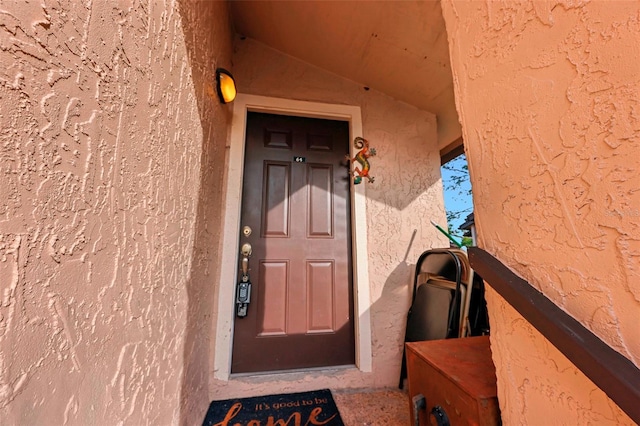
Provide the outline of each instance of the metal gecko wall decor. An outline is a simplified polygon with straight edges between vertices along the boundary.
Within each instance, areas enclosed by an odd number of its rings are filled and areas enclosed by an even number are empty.
[[[345,158],[350,162],[350,174],[353,174],[354,178],[354,184],[361,184],[363,177],[366,177],[370,183],[373,183],[375,178],[369,175],[370,165],[368,158],[376,155],[376,151],[375,148],[370,148],[367,140],[361,137],[356,137],[354,140],[354,146],[358,149],[360,149],[352,159],[348,154]],[[362,168],[359,168],[357,164],[351,173],[351,166],[354,162],[358,162]]]

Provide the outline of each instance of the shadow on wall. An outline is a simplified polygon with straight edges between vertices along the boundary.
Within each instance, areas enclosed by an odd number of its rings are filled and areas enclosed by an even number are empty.
[[[185,283],[188,301],[183,355],[184,359],[180,401],[180,423],[184,425],[202,422],[200,413],[205,412],[209,402],[210,348],[215,341],[212,306],[216,306],[215,300],[217,289],[212,285],[219,269],[217,249],[220,245],[222,213],[218,206],[222,205],[222,185],[225,162],[227,132],[231,119],[231,109],[219,103],[214,88],[216,66],[229,68],[232,50],[232,36],[227,2],[197,2],[179,0],[179,6],[194,92],[198,107],[202,132],[202,148],[200,162],[200,182],[190,182],[199,185],[198,204],[190,275]]]
[[[371,158],[371,173],[376,179],[373,184],[366,183],[367,187],[367,198],[380,202],[387,208],[392,208],[401,213],[406,209],[422,209],[435,202],[433,196],[438,193],[434,189],[434,185],[439,183],[441,177],[440,170],[440,156],[437,147],[429,145],[425,140],[419,137],[411,137],[403,138],[395,135],[387,137],[386,131],[369,136],[370,147],[376,148],[377,155]],[[404,128],[411,128],[411,124],[403,123],[398,131]],[[415,210],[416,216],[420,216],[424,211]],[[424,220],[427,225],[430,218],[425,216]],[[397,116],[391,120],[399,119]]]
[[[407,312],[410,306],[411,300],[413,275],[415,268],[414,257],[411,253],[417,250],[412,250],[417,232],[415,228],[407,244],[404,257],[389,274],[385,282],[379,297],[371,306],[370,311],[372,319],[372,343],[374,348],[378,353],[375,359],[374,371],[377,371],[376,380],[388,386],[393,386],[398,380],[402,361]],[[430,247],[417,247],[418,254],[425,250]]]
[[[388,386],[392,386],[398,381],[402,359],[407,312],[409,308],[411,296],[411,280],[415,265],[410,263],[405,260],[397,265],[389,275],[378,300],[371,305],[372,329],[372,345],[378,351],[375,361],[376,380]]]

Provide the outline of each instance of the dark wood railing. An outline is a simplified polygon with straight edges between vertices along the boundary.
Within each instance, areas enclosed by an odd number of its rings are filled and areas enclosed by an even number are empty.
[[[518,276],[493,256],[481,248],[468,248],[468,255],[472,268],[494,289],[578,368],[614,401],[632,420],[640,425],[640,370],[628,359],[613,349],[581,324],[566,313],[526,281]]]

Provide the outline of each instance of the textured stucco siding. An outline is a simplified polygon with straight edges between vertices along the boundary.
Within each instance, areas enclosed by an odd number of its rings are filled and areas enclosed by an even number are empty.
[[[209,373],[211,369],[212,353],[215,346],[215,310],[218,286],[216,280],[218,273],[221,251],[223,183],[228,153],[228,131],[233,107],[220,103],[215,92],[215,70],[218,66],[232,71],[232,33],[227,1],[206,1],[180,0],[180,6],[184,35],[199,114],[198,123],[201,133],[192,134],[201,138],[199,187],[194,246],[189,280],[186,284],[188,302],[186,332],[184,344],[184,369],[181,399],[181,423],[186,425],[201,424],[209,402]],[[191,185],[199,185],[196,180]]]
[[[233,378],[229,381],[214,381],[212,387],[212,398],[283,391],[303,390],[319,386],[330,387],[334,389],[395,387],[398,382],[406,316],[410,298],[410,286],[414,262],[422,251],[435,247],[448,247],[447,240],[430,224],[429,219],[446,224],[437,140],[437,129],[435,116],[300,61],[248,39],[236,39],[233,59],[235,76],[242,93],[298,100],[360,106],[362,111],[363,135],[377,151],[377,156],[371,158],[371,175],[376,178],[373,184],[366,183],[366,206],[368,249],[368,263],[371,304],[369,308],[372,320],[373,373],[362,373],[354,368],[296,374]],[[221,286],[234,284],[220,282]]]
[[[214,119],[201,124],[201,112],[210,111],[205,88],[192,80],[190,59],[198,58],[196,46],[203,36],[185,38],[177,1],[12,1],[0,2],[0,416],[2,424],[176,424],[181,418],[181,393],[193,387],[206,387],[206,380],[184,380],[184,365],[198,357],[193,348],[184,346],[195,338],[184,332],[200,313],[191,299],[203,280],[191,274],[198,266],[215,267],[208,252],[193,256],[194,245],[204,250],[202,222],[207,220],[198,204],[202,163],[212,165],[213,140],[220,146],[219,161],[223,164],[227,120],[223,114],[218,121],[224,133],[213,131]],[[196,28],[195,34],[221,21],[228,28],[225,5],[218,19]],[[215,202],[221,187],[215,184],[205,201]],[[221,177],[221,170],[208,172],[208,181]],[[226,34],[226,56],[230,56],[230,34]],[[200,73],[214,64],[200,63]],[[183,401],[183,411],[191,406]]]
[[[598,2],[566,1],[479,2],[446,0],[442,2],[450,45],[458,110],[460,114],[474,192],[475,216],[481,246],[502,260],[597,335],[636,364],[640,365],[640,333],[638,323],[640,308],[640,182],[637,157],[640,150],[640,66],[640,3],[628,1]],[[497,370],[500,403],[505,424],[631,424],[630,419],[492,290],[488,295],[492,332],[492,348]]]

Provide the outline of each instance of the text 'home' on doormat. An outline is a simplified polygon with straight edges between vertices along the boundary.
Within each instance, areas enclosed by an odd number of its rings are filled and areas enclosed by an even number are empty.
[[[329,389],[298,393],[281,394],[246,398],[230,399],[218,401],[212,401],[203,422],[203,426],[310,426],[315,425],[338,426],[344,425]]]

